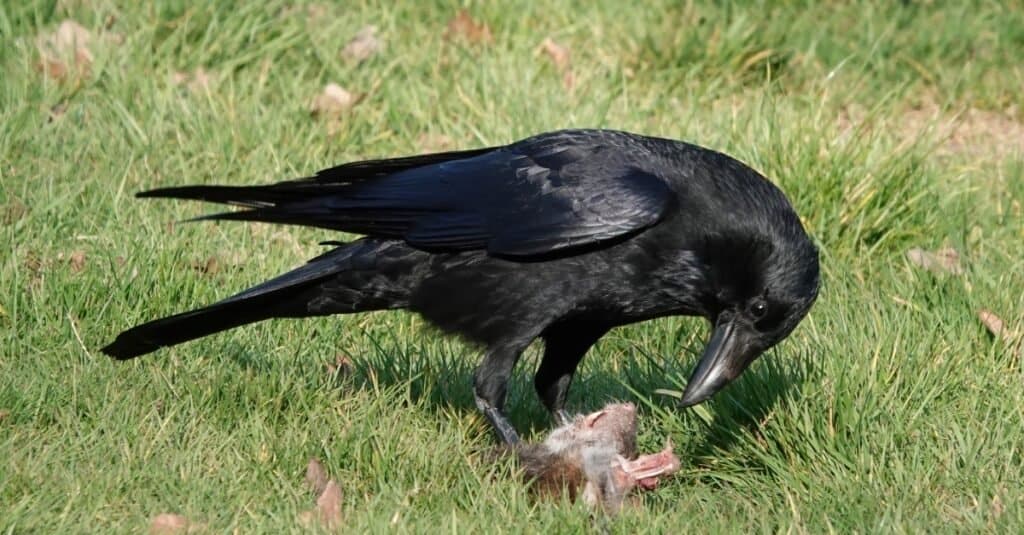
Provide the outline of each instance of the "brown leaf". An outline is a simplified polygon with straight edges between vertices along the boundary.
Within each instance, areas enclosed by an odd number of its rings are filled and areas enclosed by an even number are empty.
[[[319,521],[323,527],[332,530],[338,528],[341,522],[341,504],[342,496],[341,489],[333,479],[328,481],[323,492],[317,500],[315,509],[301,513],[299,516],[299,522],[309,527],[314,521]]]
[[[454,39],[461,38],[471,43],[489,43],[493,42],[493,36],[489,27],[486,23],[481,24],[472,17],[466,9],[461,9],[457,14],[447,25],[444,35],[445,39]]]
[[[86,252],[79,250],[77,250],[72,252],[69,256],[68,261],[71,268],[73,272],[78,273],[84,269],[86,261]]]
[[[37,68],[49,77],[60,80],[73,73],[80,77],[87,76],[94,58],[88,46],[92,40],[92,35],[88,30],[73,20],[64,20],[53,33],[40,34],[35,41],[40,55],[40,59]]]
[[[919,248],[912,248],[906,252],[906,257],[911,263],[928,271],[939,274],[943,273],[955,275],[959,275],[963,274],[963,269],[960,263],[960,255],[956,250],[950,247],[944,247],[934,252],[930,252]]]
[[[323,495],[329,481],[327,473],[321,462],[315,458],[311,458],[307,466],[305,481],[315,495],[319,497]]]
[[[562,75],[562,82],[565,89],[572,90],[576,84],[576,78],[571,68],[571,54],[568,48],[547,37],[540,45],[541,50],[546,53],[556,68]]]
[[[368,59],[379,52],[383,49],[383,43],[377,36],[377,26],[369,25],[359,30],[356,34],[345,46],[341,52],[342,57],[350,61],[360,63]]]
[[[10,416],[10,411],[5,409],[0,409],[0,423],[1,423]]]
[[[1003,320],[994,313],[986,309],[980,309],[978,312],[978,318],[991,334],[1000,339],[1008,343],[1012,342],[1015,338],[1011,330],[1007,329]]]
[[[335,83],[329,83],[324,88],[322,92],[313,99],[310,108],[311,113],[315,116],[333,117],[337,117],[357,104],[360,99],[360,97],[348,91]]]
[[[568,48],[558,43],[548,36],[540,45],[540,49],[546,53],[555,66],[560,71],[570,68],[570,52]]]
[[[990,310],[984,309],[979,309],[977,314],[980,321],[992,335],[999,339],[1010,347],[1011,351],[1015,348],[1018,356],[1024,359],[1024,339],[1019,339],[1019,334],[1007,326],[1003,319]]]
[[[149,531],[150,535],[170,535],[186,533],[193,533],[200,530],[201,526],[197,524],[193,524],[188,518],[182,515],[170,513],[163,513],[153,517],[151,521]]]

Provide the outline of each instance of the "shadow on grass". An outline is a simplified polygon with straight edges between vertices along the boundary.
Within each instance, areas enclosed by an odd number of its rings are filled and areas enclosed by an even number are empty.
[[[715,458],[718,452],[731,449],[746,436],[761,437],[761,426],[792,389],[807,379],[807,368],[789,366],[777,356],[768,356],[757,365],[747,371],[741,379],[721,392],[708,408],[713,415],[713,419],[702,438],[690,452],[695,459]]]
[[[660,425],[658,435],[697,436],[684,442],[689,445],[687,457],[697,460],[715,458],[716,451],[729,450],[743,435],[758,434],[760,425],[792,387],[805,379],[807,372],[803,367],[787,366],[781,355],[766,355],[739,379],[703,405],[713,416],[709,424],[696,424],[693,409],[677,407],[677,398],[655,393],[661,389],[683,386],[701,348],[699,340],[680,341],[685,347],[658,348],[654,355],[626,340],[632,349],[614,357],[616,341],[599,347],[584,360],[575,378],[568,404],[569,411],[583,413],[595,410],[612,401],[633,401],[641,407],[641,426]],[[349,356],[351,370],[336,375],[320,374],[317,380],[343,390],[405,390],[405,395],[396,399],[396,404],[414,404],[436,414],[456,412],[477,414],[472,389],[472,373],[482,357],[483,349],[425,327],[409,337],[379,330],[366,330],[333,347],[337,352]],[[513,424],[527,440],[543,436],[551,427],[551,419],[534,392],[533,378],[543,347],[541,343],[535,343],[524,353],[509,384],[507,412]],[[234,347],[223,354],[237,366],[256,374],[274,373],[283,363],[240,347]],[[680,353],[694,355],[686,359],[675,358]],[[362,347],[362,352],[350,351],[345,347]],[[316,344],[332,345],[321,338]],[[481,428],[486,428],[481,416]]]

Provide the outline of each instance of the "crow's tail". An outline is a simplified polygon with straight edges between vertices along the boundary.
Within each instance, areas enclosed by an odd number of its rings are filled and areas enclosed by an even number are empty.
[[[100,350],[104,353],[119,360],[130,359],[170,346],[243,325],[275,317],[299,317],[329,314],[337,311],[317,309],[310,304],[319,293],[318,289],[325,281],[337,276],[351,265],[352,249],[358,247],[358,243],[334,250],[313,260],[301,267],[217,303],[195,310],[174,315],[138,325],[120,333],[114,341]]]

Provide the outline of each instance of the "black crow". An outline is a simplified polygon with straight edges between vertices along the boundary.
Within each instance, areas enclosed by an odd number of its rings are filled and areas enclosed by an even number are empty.
[[[485,346],[485,354],[473,377],[476,403],[504,442],[515,443],[518,435],[502,413],[508,380],[523,350],[538,337],[546,346],[535,380],[536,392],[558,422],[568,421],[563,407],[573,374],[587,350],[612,327],[670,315],[690,315],[706,317],[714,328],[682,397],[684,407],[706,400],[745,370],[754,359],[791,333],[815,300],[819,285],[818,253],[784,194],[757,172],[726,155],[683,142],[606,130],[565,130],[537,135],[505,146],[351,163],[321,171],[313,177],[261,186],[183,186],[141,192],[137,196],[203,200],[241,206],[245,210],[209,215],[197,219],[255,221],[313,226],[366,236],[338,247],[285,274],[209,306],[126,329],[103,352],[118,359],[127,359],[234,327],[271,318],[304,317],[401,308],[413,310],[441,329]]]

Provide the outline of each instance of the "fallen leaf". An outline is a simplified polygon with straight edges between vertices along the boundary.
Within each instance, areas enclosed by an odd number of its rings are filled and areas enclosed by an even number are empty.
[[[340,129],[341,121],[341,115],[357,104],[361,96],[352,93],[336,83],[331,83],[324,87],[324,91],[314,97],[308,112],[314,117],[319,117],[327,119],[327,132],[332,135]]]
[[[69,256],[68,261],[71,268],[73,272],[78,273],[84,269],[86,261],[86,252],[79,250],[77,250],[72,252]]]
[[[441,152],[453,148],[454,142],[449,136],[442,134],[434,134],[424,133],[419,136],[418,140],[418,144],[421,150],[426,153]]]
[[[10,411],[8,410],[0,410],[0,422],[2,422],[10,416]]]
[[[194,532],[198,527],[190,522],[189,519],[182,515],[170,513],[163,513],[153,517],[151,521],[149,531],[150,535],[169,535]]]
[[[487,24],[481,24],[472,17],[466,9],[461,9],[457,14],[447,25],[444,35],[446,39],[452,39],[461,38],[471,43],[489,43],[493,42],[493,37],[490,29]]]
[[[368,59],[379,52],[383,49],[383,43],[377,36],[377,26],[369,25],[359,30],[356,34],[345,46],[341,52],[342,57],[350,61],[360,63]]]
[[[341,518],[341,504],[342,496],[341,489],[333,479],[328,481],[322,494],[318,497],[315,509],[301,513],[299,519],[300,523],[309,526],[316,520],[324,527],[331,530],[335,529],[340,526]]]
[[[92,40],[92,35],[88,30],[71,19],[63,21],[53,33],[42,34],[37,37],[36,44],[41,57],[37,66],[40,70],[53,79],[61,80],[67,78],[69,74],[73,72],[79,77],[86,77],[94,59],[88,46]]]
[[[950,247],[944,247],[934,252],[926,251],[919,248],[912,248],[906,252],[907,259],[913,264],[933,273],[945,273],[955,275],[959,275],[963,274],[963,269],[960,263],[960,255],[956,250]]]
[[[329,83],[324,88],[322,92],[313,99],[310,108],[311,113],[315,116],[333,117],[337,117],[357,104],[360,98],[356,95],[343,88],[339,85],[335,83]]]
[[[305,481],[312,491],[314,495],[319,496],[323,495],[329,481],[327,473],[321,462],[315,458],[311,458],[307,466]]]
[[[1004,506],[1001,498],[998,493],[993,495],[991,502],[991,510],[993,518],[997,519],[1003,514],[1004,510]]]
[[[558,43],[548,36],[541,44],[540,47],[549,57],[557,69],[561,71],[570,67],[570,52],[568,48]]]
[[[571,54],[568,48],[558,43],[548,36],[540,45],[540,50],[546,53],[556,68],[562,75],[562,80],[563,86],[568,90],[573,89],[576,83],[576,79],[571,67]]]
[[[1015,334],[1010,329],[1006,328],[1005,322],[997,315],[992,311],[985,309],[978,310],[978,318],[990,333],[996,337],[1002,339],[1004,342],[1011,343],[1016,339]]]

